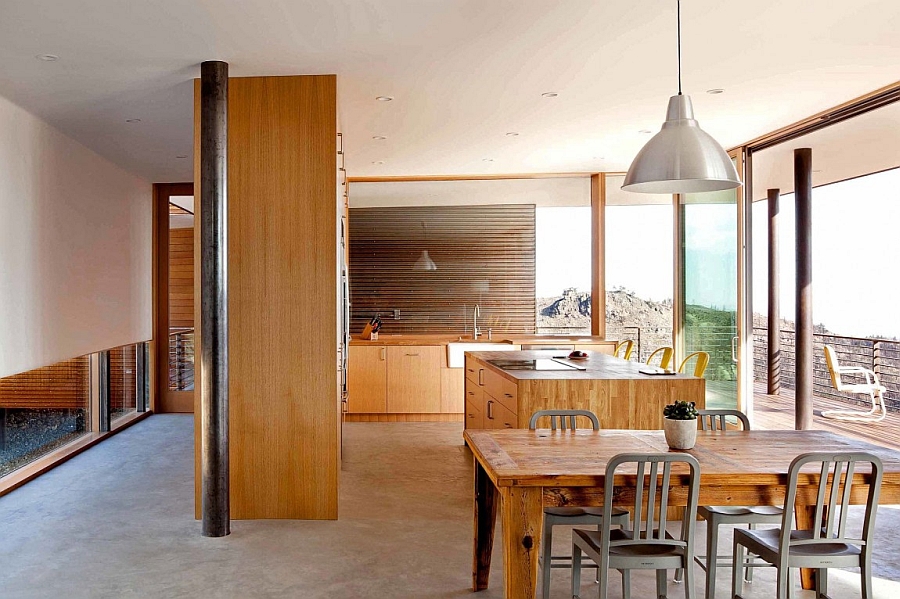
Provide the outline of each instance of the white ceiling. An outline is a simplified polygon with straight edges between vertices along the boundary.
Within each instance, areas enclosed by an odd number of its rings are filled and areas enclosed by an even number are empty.
[[[676,91],[674,47],[675,0],[234,0],[4,0],[0,5],[0,93],[121,166],[155,182],[192,179],[192,78],[199,76],[199,62],[214,59],[230,62],[232,76],[336,73],[339,77],[339,107],[350,176],[548,172],[623,171],[646,138],[639,129],[659,129],[668,96]],[[684,89],[692,95],[700,124],[728,147],[897,80],[900,61],[900,3],[896,0],[818,1],[801,0],[683,0]],[[36,60],[37,54],[58,54],[56,63]],[[377,95],[393,95],[393,102],[375,102]],[[725,88],[723,95],[705,94],[709,88]],[[546,100],[540,94],[552,91],[560,96]]]

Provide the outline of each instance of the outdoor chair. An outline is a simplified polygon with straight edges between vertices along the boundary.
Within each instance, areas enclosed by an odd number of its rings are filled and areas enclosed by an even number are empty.
[[[634,342],[631,340],[625,340],[620,342],[615,346],[614,355],[627,361],[630,360],[633,350],[634,346]]]
[[[695,555],[695,560],[706,573],[706,599],[714,599],[717,567],[731,568],[731,554],[718,555],[718,530],[721,525],[749,525],[749,529],[755,529],[757,524],[781,524],[783,511],[779,506],[698,506],[698,513],[707,523],[707,542],[705,559]],[[722,431],[727,430],[728,418],[736,418],[744,431],[750,431],[750,421],[742,411],[720,409],[718,410],[699,410],[698,420],[701,430]],[[763,565],[749,558],[745,564],[748,568],[746,580],[752,583],[752,568]],[[676,580],[680,578],[676,574]]]
[[[573,530],[572,597],[579,597],[583,552],[599,566],[599,599],[606,599],[608,595],[609,568],[620,570],[622,575],[622,594],[625,599],[630,599],[630,569],[656,569],[657,597],[667,597],[666,569],[683,569],[685,573],[684,593],[687,599],[694,599],[693,560],[694,533],[700,478],[700,466],[696,459],[687,454],[675,453],[658,454],[620,454],[610,459],[605,472],[604,497],[604,511],[611,514],[615,488],[614,479],[617,468],[624,464],[636,465],[636,476],[630,474],[627,478],[634,478],[635,493],[633,530],[611,529],[611,522],[605,519],[599,531]],[[688,491],[680,534],[675,538],[666,531],[669,492],[673,476],[679,479],[679,486],[686,484]],[[676,464],[687,466],[688,472],[673,473],[671,467]]]
[[[735,529],[733,564],[733,597],[739,598],[742,591],[741,573],[745,548],[777,568],[777,599],[787,599],[791,585],[790,568],[816,568],[816,597],[825,597],[827,593],[827,568],[860,567],[862,599],[873,599],[871,569],[871,557],[875,518],[883,471],[881,460],[872,454],[861,452],[841,454],[820,452],[802,454],[793,460],[790,466],[781,528],[761,530]],[[846,534],[846,519],[851,496],[855,466],[860,463],[870,465],[871,473],[861,533],[858,537]],[[801,478],[805,481],[818,479],[815,509],[811,530],[792,530],[791,514],[798,492],[798,482]],[[809,464],[819,465],[817,476],[809,471],[800,473]]]
[[[557,525],[595,525],[600,529],[604,521],[627,528],[630,520],[629,511],[616,508],[607,513],[611,514],[610,519],[604,519],[604,512],[602,508],[578,507],[553,507],[544,509],[541,564],[543,599],[549,599],[551,568],[570,568],[572,556],[552,556],[552,528]],[[590,419],[594,431],[600,430],[599,420],[593,412],[586,410],[541,410],[533,414],[529,423],[529,429],[534,430],[540,418],[549,417],[552,430],[561,429],[576,430],[576,417],[581,416]]]
[[[709,362],[710,357],[708,353],[703,351],[699,351],[690,354],[684,358],[678,369],[678,373],[684,373],[686,367],[692,359],[696,358],[693,374],[694,377],[702,378]]]
[[[822,410],[822,417],[848,421],[877,422],[883,420],[887,414],[883,395],[887,389],[881,384],[878,376],[874,371],[861,367],[841,367],[834,349],[831,345],[824,345],[824,351],[827,365],[833,386],[837,391],[868,395],[871,399],[872,407],[869,411],[853,410]],[[866,383],[849,384],[842,382],[841,374],[864,375]]]
[[[674,351],[673,347],[660,347],[652,352],[648,357],[646,361],[646,365],[651,365],[657,355],[661,355],[660,358],[659,368],[668,369],[673,361]]]

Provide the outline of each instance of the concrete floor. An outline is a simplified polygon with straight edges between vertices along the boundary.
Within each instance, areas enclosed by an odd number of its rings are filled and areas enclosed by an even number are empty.
[[[501,557],[496,551],[490,589],[475,596],[471,592],[471,458],[461,444],[461,425],[444,423],[398,424],[355,423],[346,425],[340,521],[237,521],[229,538],[203,538],[193,517],[192,417],[169,415],[152,417],[115,436],[0,500],[0,598],[180,598],[348,598],[449,599],[463,597],[502,598]],[[900,598],[900,568],[895,557],[900,551],[900,510],[886,506],[879,511],[876,598]],[[858,574],[839,570],[830,577],[832,597],[859,597]],[[773,571],[760,571],[745,597],[772,597],[774,589]],[[653,574],[633,573],[633,597],[652,597]],[[552,597],[568,597],[569,576],[565,570],[554,571]],[[570,541],[569,531],[556,530],[559,552],[565,551]],[[729,570],[719,579],[718,597],[728,597]],[[586,579],[581,593],[586,599],[595,595],[596,586]],[[620,596],[618,574],[611,578],[611,597]],[[670,597],[683,597],[683,588],[670,583]],[[698,597],[704,596],[698,569]],[[703,524],[698,524],[698,539],[702,544]]]

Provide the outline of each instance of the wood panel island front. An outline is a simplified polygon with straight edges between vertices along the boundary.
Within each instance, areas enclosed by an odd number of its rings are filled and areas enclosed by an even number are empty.
[[[561,358],[566,352],[535,350],[520,351],[467,352],[465,366],[465,429],[480,429],[527,428],[532,414],[538,410],[553,409],[586,409],[596,413],[603,429],[633,429],[658,430],[663,428],[663,407],[677,399],[695,402],[699,410],[705,406],[705,379],[683,374],[650,375],[639,372],[647,365],[623,360],[600,352],[587,352],[589,357],[578,361]],[[528,362],[536,362],[538,370],[529,369]],[[577,370],[566,365],[584,369]]]

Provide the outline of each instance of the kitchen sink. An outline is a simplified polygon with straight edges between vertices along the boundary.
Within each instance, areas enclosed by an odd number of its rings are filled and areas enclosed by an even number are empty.
[[[460,368],[464,367],[465,363],[464,353],[468,351],[493,351],[514,350],[519,348],[508,341],[497,341],[465,340],[457,342],[451,342],[447,344],[448,367],[453,368]]]

